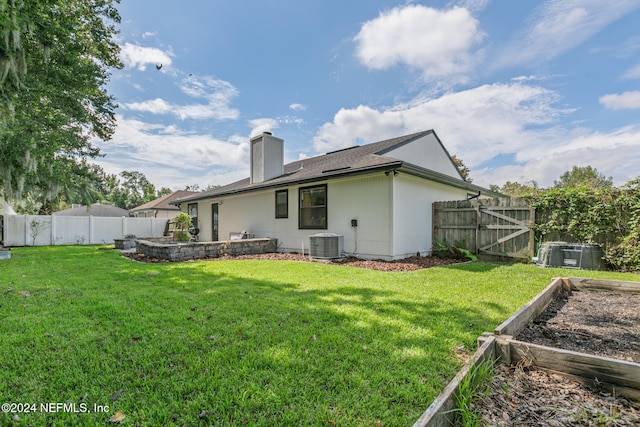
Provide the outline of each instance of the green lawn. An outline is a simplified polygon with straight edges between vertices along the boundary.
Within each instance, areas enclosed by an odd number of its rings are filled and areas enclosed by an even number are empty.
[[[476,339],[484,330],[489,332],[550,283],[552,277],[573,275],[640,281],[639,275],[538,268],[534,266],[474,263],[410,272],[378,272],[343,266],[289,261],[230,261],[142,264],[121,257],[118,252],[91,247],[13,248],[11,260],[0,261],[0,403],[29,404],[31,413],[0,413],[0,425],[105,425],[117,410],[125,414],[122,425],[248,425],[389,426],[412,425],[464,363],[458,355],[474,351]]]

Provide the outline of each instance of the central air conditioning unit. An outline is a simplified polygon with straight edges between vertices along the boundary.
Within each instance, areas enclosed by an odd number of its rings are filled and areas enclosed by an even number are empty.
[[[343,236],[331,233],[319,233],[314,235],[309,236],[310,240],[310,258],[315,259],[331,259],[340,258],[341,254],[343,251],[343,244],[344,238]]]

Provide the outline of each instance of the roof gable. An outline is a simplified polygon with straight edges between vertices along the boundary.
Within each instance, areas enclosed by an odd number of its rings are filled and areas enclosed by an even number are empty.
[[[390,157],[395,158],[422,168],[453,177],[459,179],[463,179],[461,173],[455,165],[447,150],[434,132],[428,134],[422,135],[416,140],[412,140],[401,144],[397,144],[383,150],[378,154],[384,154]]]
[[[378,169],[390,169],[399,168],[404,164],[411,166],[411,170],[422,169],[430,169],[425,166],[433,165],[436,169],[432,171],[447,180],[458,181],[466,187],[471,184],[465,183],[446,150],[433,130],[428,130],[364,145],[345,148],[314,157],[295,161],[284,165],[284,174],[266,181],[251,184],[248,178],[193,196],[180,199],[172,203],[177,204],[188,201],[221,196],[273,187],[281,187],[290,185],[324,180],[333,177],[366,172]],[[436,164],[441,161],[443,165]]]

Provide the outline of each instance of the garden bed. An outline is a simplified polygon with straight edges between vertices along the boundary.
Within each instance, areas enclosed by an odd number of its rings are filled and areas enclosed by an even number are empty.
[[[640,283],[571,278],[555,279],[548,287],[490,334],[485,333],[478,342],[484,343],[476,355],[418,421],[415,426],[445,426],[457,413],[453,404],[461,380],[476,364],[476,360],[497,358],[502,362],[495,366],[495,375],[482,402],[473,407],[484,425],[514,426],[519,425],[561,426],[566,425],[640,425],[640,317],[636,308],[640,306]]]
[[[569,279],[543,312],[525,327],[516,337],[521,343],[530,343],[541,347],[529,347],[530,354],[523,353],[515,365],[497,364],[489,394],[477,408],[478,414],[485,425],[603,425],[640,426],[640,392],[637,381],[640,365],[640,293],[614,286],[617,282],[589,281]],[[609,384],[605,382],[617,382],[616,378],[601,382],[596,371],[603,370],[600,375],[605,378],[609,371],[619,369],[622,375],[635,375],[635,383]],[[593,355],[609,359],[580,359],[577,354]],[[543,348],[562,349],[553,358],[553,351],[546,353]],[[547,369],[536,368],[536,364],[543,364]],[[585,369],[580,367],[583,363],[592,365]]]

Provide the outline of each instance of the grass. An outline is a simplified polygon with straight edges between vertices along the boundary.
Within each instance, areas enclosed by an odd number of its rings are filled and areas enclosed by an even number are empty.
[[[454,396],[456,405],[456,409],[454,409],[456,426],[475,427],[482,425],[482,420],[478,414],[475,407],[477,403],[481,402],[490,394],[491,390],[490,386],[494,376],[494,365],[498,361],[490,356],[473,364],[459,384],[458,389]]]
[[[471,354],[479,334],[493,329],[550,283],[552,277],[570,275],[637,280],[639,275],[545,269],[527,265],[497,265],[478,262],[411,272],[380,272],[342,266],[288,261],[231,261],[140,264],[94,246],[13,248],[11,259],[0,263],[0,403],[35,404],[30,413],[0,413],[0,425],[103,425],[120,410],[125,416],[120,425],[289,425],[410,426],[432,402],[465,361],[458,355],[461,345]],[[48,403],[60,404],[46,413]]]

